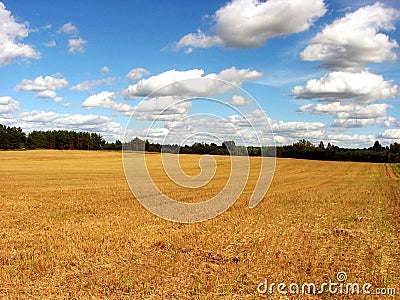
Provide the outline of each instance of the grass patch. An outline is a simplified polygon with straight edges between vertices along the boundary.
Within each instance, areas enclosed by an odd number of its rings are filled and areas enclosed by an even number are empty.
[[[395,173],[400,175],[400,164],[393,164],[393,169]]]

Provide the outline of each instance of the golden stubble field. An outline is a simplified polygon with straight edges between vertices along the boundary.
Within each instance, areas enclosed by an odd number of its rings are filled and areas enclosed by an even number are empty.
[[[248,209],[247,204],[256,177],[252,173],[242,196],[230,209],[217,218],[197,224],[181,224],[165,221],[147,212],[133,196],[125,179],[120,152],[48,151],[25,151],[21,152],[0,152],[0,296],[5,299],[263,299],[284,297],[275,291],[272,295],[258,295],[257,284],[265,281],[286,284],[310,282],[318,284],[335,280],[339,271],[347,272],[348,282],[370,283],[375,287],[395,288],[400,296],[400,182],[389,165],[360,163],[310,161],[278,158],[274,180],[266,197],[255,209]],[[167,183],[164,172],[159,172],[159,154],[150,154],[148,158],[152,176],[166,194],[184,201],[194,197],[201,200],[201,192],[208,198],[226,181],[227,157],[215,157],[220,169],[215,176],[215,181],[196,194]],[[190,176],[198,173],[198,156],[182,156],[181,163]],[[291,297],[323,299],[340,298],[355,298],[375,299],[376,296],[362,296],[332,295],[327,292],[318,296],[308,295]],[[252,170],[257,171],[257,158],[252,158]]]

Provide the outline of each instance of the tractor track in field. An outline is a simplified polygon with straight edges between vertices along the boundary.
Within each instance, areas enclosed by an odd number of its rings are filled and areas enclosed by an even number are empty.
[[[400,179],[398,174],[396,173],[391,165],[387,163],[384,164],[385,173],[387,177],[393,179],[398,180]]]

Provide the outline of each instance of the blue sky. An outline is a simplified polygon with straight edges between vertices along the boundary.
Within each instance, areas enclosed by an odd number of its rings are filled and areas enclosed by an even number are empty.
[[[205,131],[217,141],[240,136],[245,144],[255,144],[254,133],[261,137],[261,144],[269,144],[272,130],[276,144],[289,144],[304,138],[316,144],[322,141],[345,147],[370,147],[376,139],[386,145],[400,140],[399,36],[400,4],[396,1],[292,0],[176,1],[15,1],[0,1],[0,20],[4,25],[0,31],[0,122],[12,126],[21,126],[25,131],[55,129],[81,130],[99,132],[109,141],[136,136],[160,142],[165,138],[179,142],[190,135],[195,140],[206,140]],[[233,106],[213,105],[206,101],[193,101],[198,96],[215,98]],[[181,93],[185,80],[194,86]],[[240,119],[245,119],[254,126],[244,126]],[[235,85],[229,87],[220,80],[231,82]],[[161,87],[161,92],[145,96]],[[149,128],[156,118],[157,128]]]

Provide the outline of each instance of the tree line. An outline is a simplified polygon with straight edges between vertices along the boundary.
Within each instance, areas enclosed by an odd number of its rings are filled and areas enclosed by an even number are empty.
[[[47,149],[70,150],[76,149],[79,150],[99,150],[104,149],[107,144],[101,135],[96,133],[82,132],[63,130],[55,130],[47,131],[35,130],[27,134],[20,128],[5,126],[0,124],[0,149],[4,150],[23,149]]]
[[[5,126],[0,124],[0,150],[27,149],[48,149],[71,150],[124,150],[189,154],[232,155],[264,156],[319,160],[346,161],[389,163],[400,163],[400,144],[396,142],[385,147],[377,141],[370,148],[358,149],[341,148],[328,143],[326,147],[322,141],[316,146],[310,142],[303,139],[291,145],[272,147],[237,146],[234,141],[226,141],[219,145],[212,143],[201,143],[197,142],[190,146],[186,145],[182,147],[178,145],[162,145],[158,143],[152,143],[147,140],[142,140],[136,137],[129,142],[123,143],[117,139],[115,142],[106,142],[99,133],[81,132],[62,130],[57,130],[47,131],[35,130],[27,134],[23,132],[21,128]]]
[[[171,153],[182,154],[199,154],[222,155],[239,155],[279,157],[318,160],[343,161],[370,162],[385,163],[400,163],[400,144],[396,142],[388,146],[384,147],[377,140],[372,147],[361,149],[356,149],[342,148],[328,143],[326,147],[322,141],[316,147],[310,142],[303,139],[290,145],[273,147],[267,146],[263,147],[245,146],[236,146],[234,141],[225,141],[220,146],[214,143],[199,143],[197,142],[190,146],[186,145],[182,147],[179,145],[163,145],[142,140],[137,137],[131,141],[122,145],[124,150]]]

